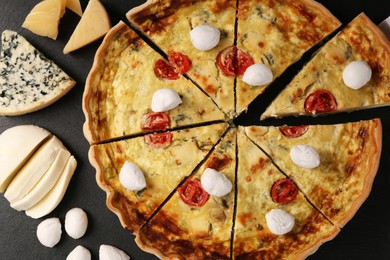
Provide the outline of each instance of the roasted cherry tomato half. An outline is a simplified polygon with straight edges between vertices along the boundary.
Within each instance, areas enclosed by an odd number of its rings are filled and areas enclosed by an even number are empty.
[[[291,138],[296,138],[301,136],[306,133],[309,128],[310,127],[306,125],[303,125],[299,126],[284,126],[279,128],[280,132],[285,136]]]
[[[179,79],[179,74],[175,72],[174,68],[168,63],[164,60],[163,59],[159,59],[155,64],[154,69],[154,71],[157,77],[166,79],[173,80]]]
[[[143,117],[141,121],[141,129],[144,130],[155,130],[153,131],[161,130],[163,131],[167,129],[170,124],[170,119],[168,114],[167,113],[159,112],[153,112],[145,115]]]
[[[274,202],[281,204],[286,204],[294,200],[296,197],[298,193],[298,189],[294,182],[292,180],[285,178],[281,179],[280,179],[273,184],[271,190],[271,196]]]
[[[204,205],[207,201],[209,197],[209,195],[202,187],[201,183],[198,179],[194,178],[190,178],[186,181],[185,181],[183,185],[177,189],[178,192],[183,202],[190,206],[194,206],[199,207]]]
[[[165,148],[169,146],[171,144],[173,135],[169,132],[170,133],[157,133],[145,135],[144,138],[145,142],[150,146],[154,148]]]
[[[226,76],[230,76],[243,75],[246,70],[249,66],[253,65],[254,63],[252,59],[248,54],[241,50],[236,48],[235,46],[231,46],[226,48],[221,51],[220,52],[217,57],[217,63],[219,67]]]
[[[327,90],[321,89],[319,89],[309,95],[306,99],[304,104],[304,108],[307,114],[312,114],[330,112],[337,110],[337,103],[335,98],[331,92]]]
[[[179,52],[175,52],[171,50],[169,51],[168,52],[168,59],[174,68],[175,71],[180,74],[184,74],[185,73],[190,69],[191,65],[191,61],[188,56]]]

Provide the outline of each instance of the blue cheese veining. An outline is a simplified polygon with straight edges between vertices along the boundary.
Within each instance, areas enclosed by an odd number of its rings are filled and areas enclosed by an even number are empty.
[[[57,65],[52,61],[47,58],[30,44],[25,38],[15,32],[6,29],[2,34],[2,50],[0,54],[0,115],[19,115],[35,111],[50,105],[64,95],[75,85],[75,81],[70,77]]]

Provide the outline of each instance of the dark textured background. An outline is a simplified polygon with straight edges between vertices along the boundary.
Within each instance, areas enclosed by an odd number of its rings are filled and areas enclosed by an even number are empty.
[[[64,231],[60,243],[53,248],[47,248],[41,245],[36,237],[36,227],[42,221],[29,218],[24,213],[11,209],[6,199],[0,193],[0,259],[65,259],[69,252],[78,245],[82,245],[90,250],[94,259],[98,259],[98,249],[101,244],[110,244],[122,249],[133,259],[155,259],[155,257],[140,250],[133,241],[134,237],[122,228],[117,217],[105,207],[105,194],[96,184],[94,170],[89,163],[87,156],[89,146],[82,133],[82,126],[84,122],[84,116],[81,109],[82,95],[86,78],[93,61],[94,54],[101,40],[69,55],[63,55],[62,50],[78,21],[78,16],[68,11],[61,20],[58,39],[54,40],[34,35],[20,26],[32,7],[40,0],[0,0],[0,31],[11,29],[20,33],[38,49],[58,64],[76,80],[77,84],[67,95],[49,107],[25,116],[11,117],[0,117],[0,133],[12,126],[23,124],[35,124],[47,129],[60,138],[78,160],[78,167],[62,202],[48,217],[59,217],[63,224],[66,212],[73,207],[82,207],[89,215],[89,226],[85,236],[77,240],[72,239]],[[313,119],[305,118],[298,120],[291,118],[280,121],[267,121],[263,124],[279,124],[286,123],[297,124],[301,122],[316,123],[333,123],[380,117],[383,124],[383,149],[378,173],[374,182],[371,194],[352,220],[343,229],[336,238],[320,247],[309,259],[390,259],[390,184],[389,180],[390,166],[390,139],[388,135],[390,129],[389,108],[381,108],[347,114],[335,115]],[[339,1],[321,1],[344,25],[350,21],[363,10],[377,25],[389,15],[388,0],[349,0]],[[308,56],[291,69],[268,91],[250,107],[248,114],[242,116],[235,121],[242,124],[258,124],[259,115],[289,79],[309,56]],[[103,2],[110,14],[113,24],[117,23],[119,17],[116,13],[120,10],[125,11],[143,2],[130,0],[104,0]],[[82,0],[83,10],[88,2]]]

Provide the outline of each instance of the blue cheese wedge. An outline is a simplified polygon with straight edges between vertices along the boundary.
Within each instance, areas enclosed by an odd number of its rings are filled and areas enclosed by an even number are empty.
[[[2,50],[0,54],[0,115],[7,115],[11,116],[20,115],[36,111],[45,107],[55,102],[64,95],[75,85],[75,81],[70,77],[57,65],[52,61],[47,58],[30,44],[25,38],[15,32],[6,29],[2,34]]]

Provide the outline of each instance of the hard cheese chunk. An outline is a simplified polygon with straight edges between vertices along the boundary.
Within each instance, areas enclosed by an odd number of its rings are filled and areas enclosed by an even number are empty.
[[[64,95],[75,85],[75,81],[66,74],[61,68],[38,51],[24,38],[15,32],[7,30],[2,33],[2,51],[0,55],[0,115],[20,115],[35,111],[50,105]]]
[[[60,19],[65,11],[65,1],[61,0],[46,0],[37,4],[30,12],[21,26],[25,28],[36,34],[49,37],[49,38],[56,39],[58,34],[58,27]]]
[[[90,0],[80,21],[76,28],[65,47],[63,51],[65,54],[76,50],[100,38],[106,34],[111,27],[110,19],[103,5],[97,0]]]
[[[70,9],[72,11],[81,17],[83,13],[82,14],[82,9],[80,3],[80,1],[78,0],[67,0],[66,3],[66,8]]]

